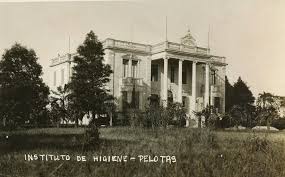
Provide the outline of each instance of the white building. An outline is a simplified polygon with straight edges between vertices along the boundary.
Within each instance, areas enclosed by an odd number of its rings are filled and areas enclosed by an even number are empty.
[[[118,104],[117,112],[120,113],[125,109],[129,109],[132,101],[136,100],[136,104],[132,104],[134,109],[144,110],[146,104],[149,97],[157,98],[160,102],[166,106],[169,101],[178,102],[182,103],[187,108],[188,114],[191,118],[195,118],[192,111],[200,111],[207,105],[212,105],[220,112],[224,112],[225,108],[225,83],[224,81],[226,69],[225,57],[211,55],[209,49],[197,46],[196,41],[189,32],[181,39],[181,43],[177,43],[166,41],[153,45],[130,42],[107,38],[103,43],[105,51],[105,62],[111,66],[113,73],[110,77],[110,81],[108,85],[111,94],[117,98]],[[77,54],[65,54],[67,55],[57,57],[51,60],[50,71],[50,81],[49,85],[52,90],[56,90],[58,86],[63,85],[70,81],[71,73],[72,75],[73,57]],[[134,96],[131,94],[137,94]]]

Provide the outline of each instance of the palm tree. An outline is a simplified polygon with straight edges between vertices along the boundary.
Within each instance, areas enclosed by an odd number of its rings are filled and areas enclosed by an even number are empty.
[[[257,100],[257,105],[261,107],[262,108],[267,108],[273,106],[271,107],[276,107],[277,109],[277,103],[274,95],[268,92],[264,92],[261,94],[259,94],[259,96]]]
[[[64,87],[61,86],[57,87],[57,91],[51,91],[53,94],[53,96],[51,96],[51,100],[52,104],[56,105],[56,106],[58,109],[58,113],[61,119],[65,121],[67,121],[69,119],[68,108],[69,105],[68,104],[69,90],[66,84],[65,83]]]

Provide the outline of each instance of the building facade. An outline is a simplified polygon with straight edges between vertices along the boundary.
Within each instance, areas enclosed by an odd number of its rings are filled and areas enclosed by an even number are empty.
[[[146,105],[149,104],[149,97],[153,98],[165,106],[170,102],[181,102],[186,109],[189,117],[195,118],[193,111],[200,111],[208,105],[212,105],[219,112],[224,112],[225,108],[225,82],[224,82],[226,67],[225,57],[211,55],[209,48],[198,47],[195,40],[189,32],[182,38],[180,43],[166,41],[153,45],[136,43],[107,38],[103,43],[105,54],[104,59],[105,63],[110,65],[113,71],[108,84],[108,88],[111,94],[116,98],[117,106],[117,111],[120,112],[130,108],[144,110]],[[50,71],[50,88],[55,91],[58,86],[68,83],[72,74],[73,58],[76,54],[65,54],[67,55],[57,57],[51,60]]]

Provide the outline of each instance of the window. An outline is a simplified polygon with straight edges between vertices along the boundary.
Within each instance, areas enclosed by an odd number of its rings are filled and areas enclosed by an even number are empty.
[[[152,65],[151,66],[151,81],[153,81],[157,82],[158,80],[158,65],[154,64]]]
[[[128,64],[128,60],[124,59],[123,60],[123,77],[127,77],[127,72]]]
[[[132,61],[132,69],[131,76],[134,78],[138,77],[137,76],[137,67],[138,61]]]
[[[184,71],[182,71],[182,84],[187,84],[187,73],[184,69]]]
[[[174,83],[175,75],[175,69],[172,65],[171,68],[171,69],[170,73],[171,71],[170,75],[171,73],[171,78],[170,79],[171,83]]]
[[[54,80],[53,85],[56,86],[56,71],[54,71],[54,77],[53,82]]]
[[[64,83],[64,69],[61,69],[61,85],[65,84]]]

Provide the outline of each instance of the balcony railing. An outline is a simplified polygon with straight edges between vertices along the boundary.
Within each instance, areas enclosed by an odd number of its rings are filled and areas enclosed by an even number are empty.
[[[122,86],[143,86],[143,79],[141,78],[125,77],[127,78],[122,78],[121,83]]]
[[[214,93],[219,93],[223,90],[221,90],[221,86],[217,85],[211,85],[211,92]]]

